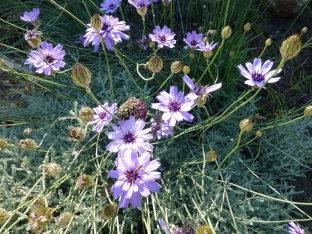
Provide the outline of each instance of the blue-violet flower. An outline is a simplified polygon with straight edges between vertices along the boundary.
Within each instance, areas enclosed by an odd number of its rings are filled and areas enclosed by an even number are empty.
[[[106,13],[113,13],[119,6],[122,0],[104,0],[104,2],[100,4],[100,10],[104,11]]]
[[[40,9],[38,8],[33,8],[33,10],[29,12],[25,11],[21,17],[20,15],[20,19],[27,22],[33,23],[37,21],[40,13]]]
[[[290,234],[304,234],[305,232],[304,230],[300,228],[300,226],[296,224],[292,221],[291,223],[290,221],[288,226],[287,226],[289,230],[288,230]]]
[[[158,26],[156,26],[156,27],[153,31],[154,34],[149,34],[149,38],[150,37],[152,41],[157,42],[159,48],[164,48],[162,47],[166,46],[170,48],[173,48],[175,43],[176,43],[176,40],[174,40],[175,33],[174,33],[166,26],[165,25],[162,29]]]
[[[196,31],[192,31],[192,33],[187,32],[187,37],[182,40],[192,49],[195,49],[200,48],[206,45],[204,43],[203,40],[203,35],[202,33],[198,34],[197,35]]]
[[[145,8],[150,5],[153,1],[151,0],[129,0],[127,1],[137,9],[141,9]]]

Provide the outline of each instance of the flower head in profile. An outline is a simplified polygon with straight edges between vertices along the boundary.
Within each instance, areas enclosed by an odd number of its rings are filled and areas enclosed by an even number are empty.
[[[43,73],[46,75],[52,75],[54,72],[59,70],[59,69],[64,67],[66,63],[62,60],[64,60],[65,53],[66,54],[64,50],[62,50],[63,46],[59,43],[54,49],[52,44],[45,42],[45,41],[41,43],[41,50],[32,50],[29,55],[25,62],[25,64],[29,64],[31,70],[32,66],[37,67],[36,72],[40,74]]]
[[[120,127],[113,125],[114,132],[109,132],[107,135],[109,139],[114,140],[106,146],[106,151],[113,152],[133,150],[137,151],[141,154],[146,151],[153,151],[154,147],[150,144],[145,141],[152,139],[154,137],[150,133],[151,129],[147,128],[143,130],[146,124],[142,119],[135,120],[135,116],[131,116],[128,120],[124,120],[118,121]]]
[[[190,79],[188,75],[184,75],[183,78],[183,80],[186,84],[191,90],[191,93],[189,94],[188,95],[189,98],[197,100],[200,96],[206,95],[208,96],[211,92],[216,91],[216,90],[221,88],[222,87],[222,83],[220,83],[210,86],[204,86],[196,84]]]
[[[273,61],[267,60],[262,66],[262,62],[261,59],[255,58],[253,63],[252,65],[249,61],[245,64],[248,70],[245,69],[241,64],[239,65],[238,66],[242,75],[248,79],[244,83],[250,86],[254,86],[261,87],[267,80],[268,82],[269,83],[273,83],[277,82],[280,78],[281,77],[270,78],[275,74],[280,73],[282,69],[277,70],[279,71],[274,70],[270,71],[273,65]]]
[[[91,24],[87,24],[88,28],[89,27],[86,31],[86,34],[83,36],[85,39],[83,44],[86,48],[91,42],[93,46],[94,44],[94,52],[97,52],[101,43],[101,39],[103,39],[108,50],[113,51],[114,49],[114,43],[118,43],[122,41],[122,39],[126,39],[125,40],[129,39],[129,36],[123,33],[122,31],[126,31],[130,30],[130,28],[124,21],[120,21],[116,18],[112,16],[105,15],[103,16],[102,17],[102,27],[99,31],[99,35],[98,34],[97,30],[93,28],[92,28]],[[98,36],[100,35],[101,38]]]
[[[202,33],[198,34],[197,35],[196,31],[192,31],[192,33],[187,32],[187,37],[182,40],[192,49],[195,49],[200,48],[206,45],[204,43],[203,40],[203,35]]]
[[[40,9],[38,8],[33,8],[33,10],[29,12],[25,11],[21,17],[20,15],[20,19],[27,22],[34,23],[38,20],[40,12]]]
[[[137,9],[141,9],[145,8],[150,5],[153,1],[151,0],[129,0],[127,1]]]
[[[196,102],[187,96],[184,97],[184,93],[180,91],[179,93],[178,90],[176,86],[171,86],[170,89],[170,93],[163,91],[156,97],[157,99],[160,103],[152,103],[151,108],[159,110],[163,112],[162,119],[166,122],[167,122],[169,126],[175,126],[176,122],[179,122],[185,120],[191,122],[194,118],[195,117],[188,113],[188,111],[190,111],[192,107],[195,103]]]
[[[213,41],[210,43],[208,42],[202,46],[195,49],[197,50],[205,52],[209,52],[213,50],[218,44],[218,43],[219,42],[215,43]]]
[[[108,125],[112,119],[112,114],[115,114],[117,111],[117,103],[114,103],[110,106],[109,107],[108,102],[106,102],[101,106],[99,106],[95,108],[93,108],[94,112],[96,113],[90,122],[87,123],[90,124],[95,124],[95,125],[92,130],[95,131],[99,132],[102,131],[103,127]]]
[[[165,137],[166,139],[169,135],[172,136],[173,134],[173,127],[168,125],[168,122],[162,120],[161,116],[157,114],[151,120],[151,134],[153,135],[153,139],[161,139]]]
[[[171,224],[170,226],[171,226],[169,230],[169,232],[166,225],[163,219],[161,218],[157,221],[159,221],[159,224],[161,228],[165,233],[166,234],[179,234],[194,233],[192,232],[185,232],[185,230],[182,230],[184,229],[177,226]]]
[[[304,234],[305,232],[304,230],[300,228],[300,226],[296,224],[292,221],[291,223],[290,221],[288,227],[287,225],[289,233],[292,234]]]
[[[152,155],[148,152],[144,152],[139,158],[137,151],[125,151],[122,156],[118,156],[115,162],[116,170],[111,170],[108,175],[112,178],[118,179],[115,184],[111,188],[111,190],[115,199],[121,197],[119,206],[122,208],[127,208],[131,202],[133,208],[137,208],[141,206],[141,197],[148,197],[150,194],[150,192],[158,192],[162,187],[154,180],[159,180],[161,177],[161,173],[154,170],[160,167],[160,163],[156,160],[150,161]]]
[[[113,13],[119,6],[122,0],[104,0],[104,2],[100,4],[100,10],[104,11],[106,13]]]
[[[176,40],[174,40],[175,33],[171,32],[170,28],[169,28],[166,26],[165,25],[162,29],[158,26],[156,26],[156,27],[153,31],[154,34],[149,34],[149,38],[150,37],[152,41],[157,42],[159,48],[164,48],[162,47],[166,46],[170,48],[173,48],[175,43],[176,43]]]

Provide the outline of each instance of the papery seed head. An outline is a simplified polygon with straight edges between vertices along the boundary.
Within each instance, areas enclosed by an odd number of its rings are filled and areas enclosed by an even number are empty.
[[[208,59],[213,55],[213,52],[211,51],[204,51],[202,52],[204,57]]]
[[[283,41],[281,46],[280,49],[281,56],[283,59],[288,60],[293,58],[297,56],[301,50],[301,42],[300,37],[298,34],[294,34]]]
[[[232,34],[232,30],[230,26],[226,26],[226,27],[222,29],[221,34],[223,40],[228,39]]]
[[[205,159],[209,162],[213,162],[217,159],[218,155],[216,151],[215,150],[211,150],[207,152],[205,156]]]
[[[100,31],[102,29],[103,25],[102,17],[100,15],[96,14],[92,16],[90,22],[90,23],[92,27],[93,28],[97,31]]]
[[[152,72],[155,73],[157,73],[161,71],[163,67],[163,62],[161,58],[159,56],[155,55],[153,56],[152,56],[146,64],[146,68]]]
[[[85,138],[86,134],[85,130],[81,128],[77,127],[75,127],[71,129],[68,136],[68,139],[75,142],[79,142],[83,140]]]
[[[251,130],[253,126],[252,123],[253,122],[249,119],[244,119],[240,122],[239,126],[240,130],[244,132],[247,132]]]
[[[182,69],[183,65],[181,61],[174,61],[171,65],[171,72],[175,74],[179,73]]]
[[[305,27],[301,29],[301,34],[305,34],[307,32],[308,28],[306,27]]]
[[[1,138],[0,136],[0,151],[5,150],[7,148],[8,144],[7,140],[5,138]]]
[[[249,31],[251,28],[251,24],[250,23],[246,23],[243,28],[245,32]]]
[[[58,176],[63,170],[61,166],[59,164],[53,163],[49,163],[44,165],[44,176],[47,177],[51,176],[54,177]]]
[[[257,138],[258,137],[262,137],[263,134],[262,131],[258,130],[256,133]]]
[[[85,123],[90,122],[94,116],[94,111],[89,107],[82,107],[79,111],[79,118]]]
[[[34,132],[32,128],[26,128],[23,130],[23,134],[26,136],[31,136]]]
[[[2,208],[0,208],[0,224],[4,223],[9,217],[10,216],[8,211],[6,209]]]
[[[203,226],[199,226],[197,229],[197,233],[195,234],[212,234],[214,233],[211,227],[207,225],[201,225]]]
[[[93,179],[90,175],[84,174],[83,174],[79,176],[77,180],[78,186],[78,187],[82,187],[86,188],[94,185]]]
[[[107,204],[105,204],[102,210],[102,217],[105,219],[109,219],[113,218],[116,214],[117,208],[116,204],[112,203],[114,204],[109,203]]]
[[[60,216],[57,222],[57,226],[60,228],[66,228],[72,219],[73,218],[73,214],[70,212],[63,212]]]
[[[183,66],[183,69],[182,70],[184,74],[188,74],[190,71],[190,67],[187,65]]]
[[[27,138],[26,139],[20,140],[19,145],[23,150],[30,151],[35,151],[37,147],[37,143],[34,140]]]
[[[147,7],[139,9],[138,8],[136,9],[138,14],[142,16],[143,17],[146,15],[147,11]]]
[[[268,46],[270,46],[272,44],[272,40],[273,39],[269,38],[265,41],[265,45]]]
[[[76,63],[73,68],[72,71],[72,75],[71,73],[72,80],[76,85],[84,88],[88,87],[91,82],[91,78],[92,74],[88,68],[84,66],[80,63]]]
[[[312,116],[312,105],[311,105],[307,107],[306,107],[304,111],[304,115],[307,116]]]

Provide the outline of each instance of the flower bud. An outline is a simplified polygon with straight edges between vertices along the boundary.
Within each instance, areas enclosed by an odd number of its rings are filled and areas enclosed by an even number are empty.
[[[33,129],[31,128],[26,128],[23,130],[23,134],[26,136],[31,136],[33,133]]]
[[[72,219],[73,218],[73,214],[69,212],[63,212],[60,216],[57,222],[57,226],[60,228],[66,228]]]
[[[102,217],[105,219],[109,219],[113,218],[116,214],[117,208],[116,204],[112,204],[108,203],[109,204],[105,204],[102,210]]]
[[[190,67],[187,65],[183,66],[183,69],[182,70],[184,74],[188,74],[190,71]]]
[[[3,208],[0,208],[0,224],[4,223],[9,217],[9,214],[7,210]]]
[[[249,119],[245,119],[241,121],[239,125],[240,130],[244,132],[247,132],[251,130],[252,128],[252,121]]]
[[[79,176],[77,180],[78,186],[78,187],[82,187],[86,188],[92,186],[94,184],[93,179],[90,175],[84,174],[83,174]]]
[[[311,105],[307,107],[306,107],[304,111],[304,115],[307,116],[312,116],[312,105]]]
[[[91,78],[92,74],[88,68],[84,66],[80,63],[76,63],[73,68],[71,76],[73,81],[76,85],[84,88],[88,87],[91,82]]]
[[[194,52],[190,52],[189,57],[190,59],[194,59],[195,55]]]
[[[59,164],[53,163],[49,163],[44,165],[44,176],[47,177],[51,176],[54,177],[58,176],[63,170]]]
[[[143,17],[146,15],[147,11],[147,7],[139,9],[138,8],[136,9],[138,14],[142,16]]]
[[[211,227],[207,225],[202,225],[204,226],[200,226],[197,228],[197,232],[195,233],[200,234],[212,234],[214,233]]]
[[[163,62],[159,56],[155,55],[150,58],[150,59],[146,64],[146,68],[151,71],[151,72],[156,73],[161,71],[163,67]]]
[[[302,27],[301,34],[305,34],[307,32],[308,28],[306,27],[304,27],[303,29]]]
[[[103,25],[102,17],[100,15],[96,14],[94,15],[92,16],[94,17],[91,17],[90,23],[92,27],[93,28],[97,31],[100,31],[102,29]]]
[[[23,150],[31,151],[35,151],[37,147],[37,143],[34,140],[27,138],[26,139],[20,140],[19,145]]]
[[[263,134],[262,131],[258,130],[256,133],[257,138],[258,137],[262,137]]]
[[[272,40],[273,39],[269,38],[265,41],[265,46],[270,46],[272,44]]]
[[[71,129],[69,134],[68,139],[75,142],[79,142],[83,140],[85,138],[86,134],[85,130],[82,130],[84,129],[77,127],[75,127]]]
[[[203,41],[205,45],[208,41],[209,39],[206,35],[205,37],[203,37],[202,41]]]
[[[204,51],[202,52],[204,57],[208,59],[213,55],[213,52],[211,51]]]
[[[251,24],[250,23],[246,23],[243,27],[244,31],[246,32],[250,30],[251,28]]]
[[[36,48],[40,47],[42,41],[41,38],[42,33],[41,31],[37,31],[36,27],[35,29],[31,30],[27,30],[27,31],[24,37],[25,39],[32,48]]]
[[[148,109],[147,111],[146,105],[144,102],[134,97],[130,97],[127,101],[120,106],[118,112],[119,117],[124,120],[127,120],[131,117],[129,116],[135,116],[135,119],[141,119],[144,121],[146,120]]]
[[[170,1],[162,1],[163,8],[164,7],[168,7],[170,3]]]
[[[174,61],[171,65],[171,72],[175,74],[179,73],[182,69],[183,65],[181,61]]]
[[[209,162],[214,162],[217,158],[218,155],[216,151],[212,150],[211,150],[207,152],[205,156],[205,159]]]
[[[293,58],[297,56],[301,50],[301,42],[300,37],[298,34],[294,34],[283,41],[281,46],[280,48],[280,52],[283,59],[288,60]]]
[[[1,138],[0,136],[0,151],[5,150],[7,148],[8,144],[7,140],[5,138]]]
[[[94,115],[94,111],[89,107],[82,107],[79,111],[79,117],[84,123],[88,123],[89,122],[93,119]]]
[[[236,54],[235,53],[232,49],[229,53],[229,56],[232,57]]]
[[[156,45],[154,41],[151,41],[148,43],[150,48],[155,48]]]
[[[222,39],[225,39],[223,40],[227,39],[231,36],[232,32],[232,30],[231,30],[230,26],[226,26],[226,27],[222,29],[221,33]]]

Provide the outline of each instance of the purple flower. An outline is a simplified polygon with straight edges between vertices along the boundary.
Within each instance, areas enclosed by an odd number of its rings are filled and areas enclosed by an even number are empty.
[[[210,86],[203,86],[196,84],[194,84],[192,80],[186,75],[184,75],[183,78],[183,80],[186,84],[191,90],[191,93],[187,96],[190,98],[194,100],[195,98],[195,100],[200,96],[204,95],[208,95],[212,92],[222,87],[222,83],[220,83]]]
[[[248,72],[241,64],[237,66],[239,68],[242,75],[248,79],[244,83],[250,86],[256,86],[261,87],[270,77],[271,79],[267,82],[269,83],[273,83],[277,82],[280,78],[280,77],[271,78],[271,77],[274,73],[280,73],[282,69],[280,69],[276,72],[276,70],[269,71],[272,67],[274,63],[269,60],[268,60],[262,65],[261,59],[255,58],[253,63],[252,65],[249,61],[245,64],[248,70]]]
[[[288,226],[287,226],[289,230],[288,230],[290,234],[304,234],[305,232],[304,230],[300,228],[300,226],[296,224],[292,221],[291,223],[290,221]]]
[[[40,13],[40,9],[38,8],[32,8],[34,9],[30,12],[25,11],[21,17],[20,15],[20,19],[27,22],[33,23],[38,20],[39,15]]]
[[[104,2],[100,4],[100,10],[104,11],[106,13],[113,13],[119,6],[122,0],[104,0]]]
[[[192,107],[195,103],[196,102],[188,97],[189,96],[184,97],[184,93],[180,91],[179,93],[178,90],[176,86],[171,86],[170,89],[170,93],[163,91],[156,97],[157,99],[160,103],[152,103],[151,107],[158,110],[163,111],[163,113],[162,118],[166,123],[167,121],[169,126],[175,126],[176,122],[179,122],[185,120],[191,122],[194,118],[195,117],[188,113],[188,112]]]
[[[163,219],[161,217],[159,220],[159,224],[161,228],[165,233],[166,234],[170,234],[170,232],[169,232]]]
[[[54,49],[52,44],[44,41],[41,44],[41,49],[36,51],[32,50],[29,55],[24,64],[29,64],[30,70],[33,66],[37,68],[36,72],[40,74],[43,73],[46,75],[52,75],[54,71],[58,71],[59,69],[64,67],[66,63],[62,60],[64,60],[65,52],[62,48],[63,46],[59,43]]]
[[[142,38],[137,40],[138,43],[141,49],[142,48],[143,50],[147,50],[148,47],[150,42],[151,42],[151,39],[144,35],[143,34]]]
[[[193,49],[200,48],[204,46],[203,38],[203,34],[202,33],[198,34],[197,35],[196,31],[192,31],[192,33],[187,32],[187,37],[182,40],[189,46],[189,47]]]
[[[214,43],[213,45],[213,41],[210,43],[208,42],[202,46],[198,48],[195,49],[201,51],[205,52],[208,52],[212,50],[216,47],[218,43]]]
[[[119,203],[120,208],[127,208],[131,200],[133,208],[140,207],[141,203],[141,197],[148,197],[150,194],[150,192],[158,192],[162,187],[154,180],[159,180],[161,177],[161,173],[155,171],[161,164],[156,160],[150,161],[151,155],[149,152],[145,152],[139,157],[137,151],[125,151],[123,156],[118,156],[115,162],[116,167],[117,166],[116,170],[112,170],[108,173],[110,177],[118,179],[114,185],[112,186],[111,190],[115,199],[121,196],[120,205]]]
[[[156,27],[153,31],[154,34],[149,34],[149,38],[150,37],[152,41],[157,42],[159,48],[163,48],[163,46],[166,46],[170,48],[173,48],[175,43],[176,43],[176,40],[174,40],[175,33],[171,32],[170,28],[169,28],[166,26],[165,25],[161,30],[159,26],[156,26]]]
[[[160,115],[155,115],[154,118],[151,119],[151,134],[153,135],[153,139],[161,139],[164,137],[172,136],[173,134],[173,127],[168,125],[168,122],[163,121]]]
[[[114,43],[117,43],[122,41],[122,39],[129,39],[129,36],[123,33],[122,31],[126,31],[130,30],[130,28],[124,21],[120,21],[116,18],[112,16],[104,15],[102,18],[103,25],[101,31],[100,29],[99,33],[101,37],[99,39],[98,33],[96,29],[92,28],[91,24],[87,24],[88,28],[89,27],[86,31],[84,44],[85,47],[89,45],[92,41],[92,45],[94,45],[94,52],[97,52],[102,38],[105,42],[107,49],[113,51],[114,49]]]
[[[74,42],[76,44],[84,44],[85,40],[84,34],[83,36],[82,34],[80,35],[79,36]]]
[[[161,217],[159,220],[159,224],[161,228],[165,233],[166,234],[180,234],[193,233],[191,232],[185,232],[185,230],[182,230],[184,229],[177,226],[173,225],[172,224],[169,232],[164,221]]]
[[[115,125],[112,126],[115,131],[113,132],[109,132],[107,135],[109,139],[114,140],[106,146],[106,150],[112,152],[124,151],[133,150],[138,151],[141,155],[145,151],[153,151],[153,147],[154,148],[151,144],[144,142],[153,138],[153,136],[149,132],[151,131],[151,127],[143,130],[146,124],[142,119],[135,120],[135,116],[130,116],[129,120],[124,120],[118,121],[120,128]]]
[[[127,1],[137,9],[141,9],[145,8],[152,3],[152,0],[129,0]]]
[[[93,108],[94,112],[96,113],[93,118],[88,124],[95,124],[95,125],[92,130],[95,131],[99,132],[102,131],[103,127],[109,124],[109,122],[113,119],[112,114],[116,113],[118,108],[117,107],[117,103],[113,103],[110,108],[109,104],[108,106],[108,102],[107,102],[102,105],[104,106],[99,106],[95,108]]]

